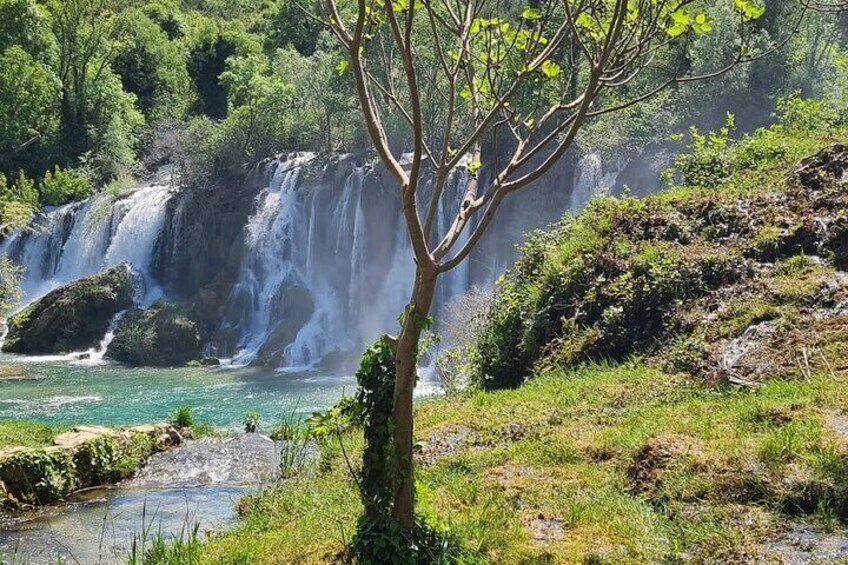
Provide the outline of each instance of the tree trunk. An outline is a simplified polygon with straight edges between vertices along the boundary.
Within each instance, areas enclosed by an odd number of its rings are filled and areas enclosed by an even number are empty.
[[[413,393],[417,377],[417,360],[419,339],[426,323],[434,297],[437,275],[435,271],[430,272],[418,267],[411,299],[407,307],[401,332],[398,338],[395,359],[396,368],[393,405],[395,470],[397,481],[394,504],[394,517],[405,531],[410,532],[414,527],[415,493],[413,451]]]

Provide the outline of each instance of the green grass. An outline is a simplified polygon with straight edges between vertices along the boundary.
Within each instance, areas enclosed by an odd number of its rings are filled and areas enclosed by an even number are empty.
[[[673,562],[685,554],[704,561],[731,561],[734,555],[755,553],[782,520],[792,513],[845,518],[848,507],[848,443],[828,423],[828,418],[848,412],[848,388],[824,375],[808,381],[774,381],[752,391],[708,389],[638,363],[615,366],[591,366],[572,371],[552,369],[519,389],[492,393],[475,393],[424,402],[417,407],[417,435],[429,464],[419,465],[418,496],[422,509],[445,525],[462,542],[467,562],[510,563],[626,563]],[[202,557],[209,563],[320,563],[342,553],[354,532],[360,504],[339,445],[333,445],[324,472],[317,469],[242,502],[244,518],[236,530],[205,544]],[[346,438],[344,449],[358,467],[359,437]],[[437,447],[451,437],[459,438],[451,448]]]
[[[0,421],[0,448],[7,447],[37,447],[51,444],[54,437],[68,429],[32,422],[10,421]]]

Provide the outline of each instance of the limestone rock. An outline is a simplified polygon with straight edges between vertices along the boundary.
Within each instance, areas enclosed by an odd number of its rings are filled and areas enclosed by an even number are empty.
[[[8,332],[2,348],[4,352],[27,354],[47,354],[64,353],[96,346],[106,333],[110,322],[117,313],[133,306],[135,291],[131,271],[125,263],[100,274],[74,281],[52,291],[8,320]]]
[[[76,426],[70,431],[56,436],[53,441],[54,446],[69,447],[76,447],[89,440],[106,435],[110,436],[115,434],[112,429],[99,426]]]
[[[105,356],[114,360],[135,365],[156,366],[183,366],[190,361],[195,361],[201,358],[201,337],[196,323],[189,316],[184,308],[177,304],[160,301],[146,310],[135,309],[128,312],[121,319],[115,330],[114,338],[108,347]]]

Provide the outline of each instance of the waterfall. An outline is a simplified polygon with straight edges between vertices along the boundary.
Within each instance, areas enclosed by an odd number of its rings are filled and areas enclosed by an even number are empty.
[[[411,244],[400,211],[399,198],[392,182],[384,182],[378,169],[353,165],[343,160],[321,166],[313,154],[298,154],[273,165],[267,187],[257,196],[255,208],[246,227],[247,238],[238,279],[228,300],[227,315],[221,331],[235,338],[234,364],[262,363],[291,368],[311,367],[333,352],[356,351],[382,333],[398,330],[398,316],[407,300],[415,274]],[[466,173],[460,172],[449,179],[437,219],[442,230],[459,208]],[[467,291],[472,282],[468,265],[464,265],[442,278],[437,300],[442,304],[455,294]],[[310,169],[308,181],[303,169]]]
[[[0,246],[0,252],[24,269],[21,285],[25,303],[31,302],[57,287],[74,280],[98,273],[105,269],[125,262],[129,263],[137,274],[141,285],[140,292],[141,303],[148,304],[163,294],[150,272],[158,240],[166,220],[167,203],[172,196],[170,185],[158,179],[138,188],[125,197],[116,197],[106,192],[98,194],[85,201],[46,210],[37,216],[29,227],[8,236]]]
[[[591,199],[609,195],[616,182],[617,172],[604,172],[602,159],[599,154],[591,153],[582,157],[578,162],[574,188],[572,192],[570,208],[573,214],[581,211]]]
[[[25,269],[22,286],[28,303],[59,286],[124,262],[130,263],[140,282],[139,303],[144,306],[165,295],[170,299],[189,301],[208,338],[206,348],[211,354],[231,358],[234,365],[258,364],[281,368],[335,367],[349,356],[355,357],[382,333],[398,331],[398,318],[409,296],[416,267],[395,181],[382,166],[357,162],[352,155],[322,156],[301,152],[265,164],[242,185],[219,187],[213,190],[173,191],[166,172],[120,197],[104,192],[81,202],[44,210],[30,226],[0,241],[0,251]],[[433,314],[453,297],[475,286],[490,287],[516,256],[516,246],[526,232],[553,223],[569,205],[582,204],[612,177],[603,174],[599,157],[582,159],[577,190],[569,202],[570,169],[558,171],[517,201],[506,200],[497,218],[466,261],[439,279]],[[436,217],[436,232],[445,234],[459,209],[468,177],[462,168],[447,179]],[[419,206],[427,205],[432,187],[425,179]],[[456,249],[466,243],[473,225],[465,229]],[[100,347],[90,355],[96,362]]]

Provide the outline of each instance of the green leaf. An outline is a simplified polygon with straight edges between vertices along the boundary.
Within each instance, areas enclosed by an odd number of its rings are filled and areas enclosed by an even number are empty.
[[[591,29],[595,27],[595,22],[590,15],[583,11],[578,17],[576,21],[577,24],[587,29]]]
[[[337,64],[336,69],[336,70],[340,76],[341,75],[347,70],[349,64],[348,60],[344,59]]]
[[[482,163],[478,161],[475,161],[468,164],[467,168],[470,174],[474,175],[479,171],[482,166]]]
[[[531,21],[535,21],[541,19],[542,16],[541,11],[535,8],[529,7],[524,9],[521,15],[523,19]]]
[[[735,4],[737,8],[743,15],[746,20],[754,20],[760,18],[766,11],[765,5],[760,5],[754,0],[735,0]]]
[[[541,64],[540,69],[543,74],[547,77],[552,79],[557,77],[562,71],[561,67],[556,63],[550,60],[546,60]]]
[[[678,10],[671,14],[674,23],[679,24],[688,25],[692,20],[691,16],[682,11]]]
[[[668,27],[665,31],[672,37],[677,37],[683,34],[688,30],[688,26],[684,24],[679,23],[675,23]]]

